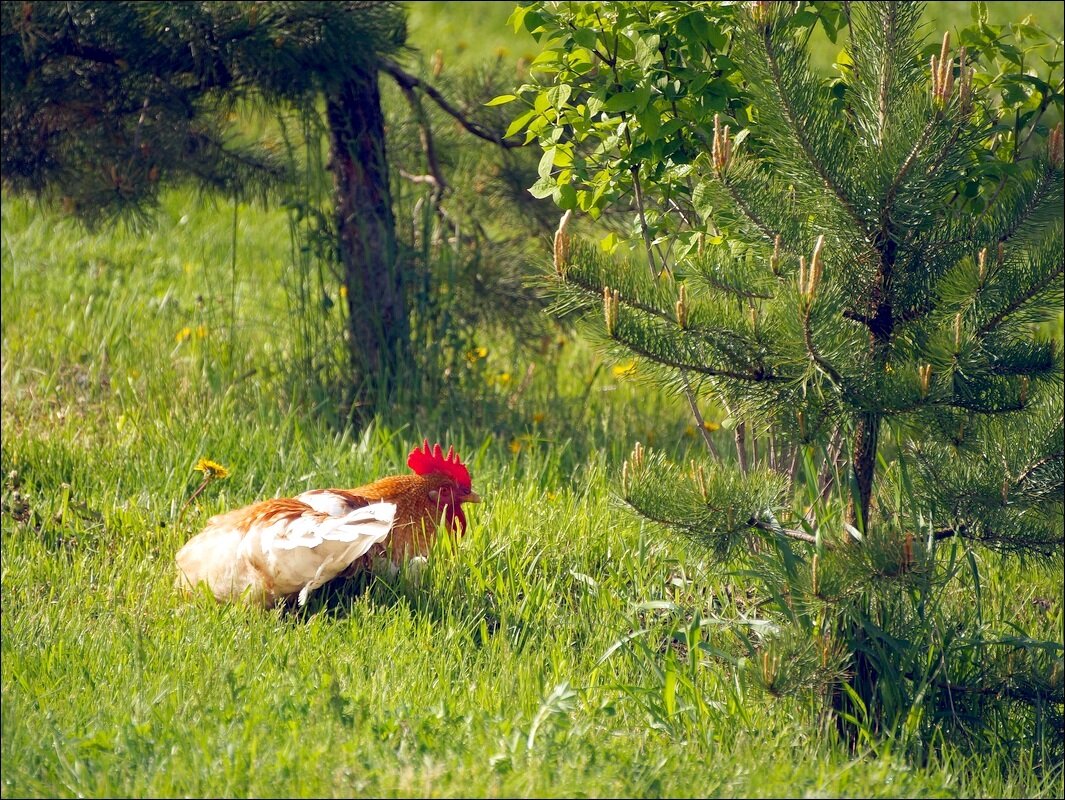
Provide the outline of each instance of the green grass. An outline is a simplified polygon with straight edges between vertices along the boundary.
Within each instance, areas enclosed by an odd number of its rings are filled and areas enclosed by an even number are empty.
[[[653,433],[687,443],[679,404],[594,366],[595,356],[573,342],[563,347],[557,374],[546,363],[518,403],[527,423],[486,430],[445,415],[408,425],[388,421],[356,438],[330,429],[291,384],[292,331],[287,319],[284,221],[278,213],[239,209],[236,270],[231,263],[232,209],[200,206],[189,194],[168,194],[155,230],[90,235],[19,200],[3,202],[3,610],[3,796],[212,795],[707,795],[1050,796],[1061,793],[1061,778],[987,756],[970,762],[949,749],[921,769],[886,751],[853,759],[818,731],[813,709],[799,701],[772,700],[734,682],[719,668],[675,655],[672,637],[686,610],[712,607],[719,616],[736,615],[735,581],[698,553],[620,508],[612,495],[618,461],[634,439]],[[326,592],[304,613],[259,612],[184,601],[173,591],[173,553],[214,512],[266,496],[291,495],[311,486],[352,485],[401,468],[406,449],[423,435],[457,441],[487,502],[473,511],[470,533],[454,548],[443,539],[423,579],[372,577]],[[995,598],[1027,616],[1034,596],[1054,598],[1046,627],[1061,629],[1060,571],[1006,568],[987,558]],[[201,455],[223,462],[234,474],[210,486],[182,518],[179,511],[198,481],[191,467]],[[658,667],[678,675],[677,707],[666,715]],[[651,657],[626,644],[603,656],[642,624]],[[523,368],[493,349],[489,374]],[[672,601],[680,611],[639,612],[638,603]]]
[[[444,2],[436,1],[407,3],[409,43],[427,59],[439,48],[443,55],[445,68],[451,65],[475,66],[482,61],[498,58],[514,62],[523,57],[531,60],[539,51],[537,44],[524,29],[516,33],[506,22],[516,3],[496,0],[472,2]]]
[[[965,756],[948,742],[919,766],[889,747],[852,756],[821,731],[813,706],[769,697],[677,646],[694,610],[735,617],[748,601],[740,581],[698,551],[629,513],[615,499],[618,463],[634,441],[654,439],[680,456],[693,445],[682,404],[615,373],[577,340],[551,347],[522,389],[529,357],[487,339],[488,357],[466,365],[471,405],[407,418],[395,413],[356,437],[328,424],[329,395],[307,391],[300,380],[292,287],[298,284],[283,213],[241,206],[237,211],[236,260],[232,253],[234,210],[176,190],[167,194],[152,230],[88,233],[26,202],[3,197],[0,257],[3,505],[0,557],[3,607],[0,791],[4,797],[87,796],[1062,796],[1062,774],[1033,769],[1034,754]],[[442,538],[423,576],[367,577],[323,591],[304,613],[262,612],[181,599],[173,589],[173,554],[212,514],[243,503],[320,486],[354,485],[403,468],[406,451],[423,436],[456,442],[486,503],[472,510],[469,534],[457,545]],[[1020,565],[978,552],[990,605],[1059,642],[1063,628],[1061,566]],[[486,33],[511,4],[474,9],[458,4],[414,4],[410,25],[416,41],[518,49],[511,37]],[[181,513],[199,478],[192,467],[204,455],[233,470]],[[702,634],[715,644],[727,634],[708,625]],[[1031,603],[1039,597],[1052,601],[1045,614]],[[308,318],[329,325],[328,311]]]

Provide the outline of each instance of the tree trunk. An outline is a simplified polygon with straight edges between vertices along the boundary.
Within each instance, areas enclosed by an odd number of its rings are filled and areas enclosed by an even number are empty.
[[[855,433],[852,456],[853,471],[857,488],[857,499],[852,498],[849,513],[850,523],[865,533],[868,529],[869,514],[874,482],[880,423],[880,415],[869,413],[862,416],[859,420]]]
[[[866,724],[874,731],[879,730],[879,718],[872,710],[878,707],[875,697],[879,680],[879,671],[860,645],[867,638],[864,630],[851,619],[844,617],[837,621],[836,636],[846,644],[852,654],[845,683],[860,697],[861,703],[855,703],[842,684],[835,686],[831,693],[831,703],[838,731],[843,741],[855,752],[859,742],[859,726],[847,719],[852,716],[859,724]],[[861,530],[865,536],[869,535],[868,523],[875,476],[876,458],[881,418],[878,414],[868,413],[860,417],[855,431],[852,454],[852,467],[858,494],[852,498],[848,513],[850,523]],[[863,708],[870,716],[863,720]],[[854,547],[860,543],[850,542]]]
[[[359,67],[327,97],[327,114],[332,146],[330,167],[334,175],[338,248],[347,293],[348,315],[348,345],[351,369],[348,403],[349,415],[364,421],[392,401],[410,363],[409,323],[404,272],[398,253],[390,187],[383,118],[376,69],[372,64]]]

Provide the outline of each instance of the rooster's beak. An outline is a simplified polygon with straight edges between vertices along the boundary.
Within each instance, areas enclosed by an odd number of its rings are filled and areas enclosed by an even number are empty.
[[[477,503],[482,502],[480,496],[475,492],[471,491],[462,497],[462,502]]]

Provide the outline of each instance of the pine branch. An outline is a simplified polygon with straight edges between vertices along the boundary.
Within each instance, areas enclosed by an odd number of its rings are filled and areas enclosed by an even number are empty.
[[[997,238],[998,242],[1006,244],[1019,231],[1039,207],[1043,200],[1051,190],[1060,189],[1060,179],[1054,170],[1048,166],[1042,173],[1035,189],[1029,197],[1023,208],[1017,211],[1013,216],[1013,220],[1010,224]]]
[[[984,335],[990,332],[1000,325],[1006,318],[1017,311],[1040,294],[1050,288],[1050,284],[1061,277],[1065,268],[1065,260],[1058,264],[1056,269],[1027,289],[977,329],[979,335]]]
[[[715,334],[730,338],[735,342],[735,346],[742,349],[746,352],[752,352],[760,349],[761,345],[757,342],[750,340],[734,330],[723,329],[710,331],[690,324],[684,331],[699,336],[705,341],[710,336]],[[640,311],[665,322],[672,324],[676,324],[676,318],[660,309],[638,300],[630,296],[619,294],[619,302],[633,309]],[[590,297],[597,299],[602,297],[603,287],[598,283],[591,283],[575,270],[570,270],[565,273],[564,282],[569,285],[575,287]]]
[[[727,174],[723,173],[718,176],[719,182],[726,190],[738,208],[764,236],[770,242],[774,241],[776,234],[749,205],[733,183],[728,180]]]
[[[898,190],[916,162],[918,156],[926,145],[938,121],[933,115],[926,124],[910,152],[885,193],[881,213],[881,224],[884,229],[891,216],[891,210]]]
[[[1027,467],[1017,478],[1014,482],[1014,486],[1019,486],[1030,479],[1033,474],[1040,468],[1058,461],[1058,462],[1065,461],[1065,451],[1059,450],[1039,459]],[[1065,418],[1058,424],[1060,425],[1065,424]]]
[[[488,129],[471,119],[453,105],[434,87],[426,82],[402,69],[398,64],[387,58],[380,58],[379,63],[380,68],[394,79],[400,86],[408,89],[419,88],[443,110],[457,120],[462,127],[472,134],[507,149],[522,147],[523,143],[506,140],[497,133]]]
[[[776,99],[795,139],[809,163],[814,169],[824,185],[837,200],[860,232],[867,235],[869,232],[864,221],[857,213],[850,198],[833,178],[818,156],[806,133],[806,128],[799,119],[798,111],[792,105],[790,96],[784,87],[781,67],[772,44],[772,40],[767,28],[765,37],[758,37],[764,49]]]
[[[1033,550],[1047,554],[1053,552],[1052,547],[1060,546],[1061,538],[1054,539],[1000,534],[989,530],[978,531],[966,524],[962,524],[955,527],[945,527],[933,531],[932,538],[936,541],[941,541],[955,537],[984,544],[991,544],[1008,545],[1016,548]]]
[[[728,378],[735,380],[754,383],[781,382],[788,379],[766,371],[742,372],[726,369],[718,369],[702,364],[685,363],[660,353],[656,353],[629,339],[624,339],[615,331],[611,338],[617,341],[637,355],[664,366],[670,367],[679,371],[689,370],[696,373],[713,377]]]
[[[67,34],[50,42],[49,47],[55,55],[76,57],[89,61],[110,66],[117,66],[125,62],[121,57],[106,49],[97,45],[84,43],[71,38],[68,30]]]
[[[880,72],[878,98],[878,126],[879,140],[883,143],[888,117],[888,102],[891,85],[891,80],[894,75],[893,65],[891,61],[891,56],[896,45],[897,38],[898,8],[893,4],[888,4],[885,9],[882,33],[882,47],[883,61]]]
[[[803,531],[775,526],[760,520],[753,518],[748,523],[749,526],[760,530],[782,535],[786,537],[811,544],[817,544],[817,537]],[[826,549],[832,549],[831,543],[824,542]]]
[[[951,231],[952,235],[948,238],[932,242],[929,247],[930,253],[936,256],[936,260],[951,260],[948,249],[959,245],[966,249],[970,248],[973,242],[993,241],[997,244],[1007,244],[1022,229],[1041,208],[1044,201],[1062,186],[1054,171],[1048,167],[1041,171],[1034,187],[1029,191],[1022,207],[1010,212],[1004,228],[998,232],[993,225],[1004,221],[991,218],[992,206],[988,205],[981,214],[974,217],[971,225],[958,226]]]
[[[769,300],[773,299],[773,295],[760,293],[752,291],[745,291],[737,287],[728,285],[710,274],[700,269],[697,264],[695,267],[697,277],[706,283],[706,285],[721,292],[737,298],[741,298],[745,300]]]
[[[812,338],[812,332],[810,324],[810,314],[812,307],[812,299],[807,305],[803,317],[803,324],[804,344],[808,354],[814,362],[839,389],[843,390],[843,379],[839,372],[817,351]]]

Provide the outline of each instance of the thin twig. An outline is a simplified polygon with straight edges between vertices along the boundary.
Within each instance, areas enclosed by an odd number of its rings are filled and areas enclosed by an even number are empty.
[[[416,93],[410,88],[400,83],[400,88],[405,96],[417,122],[419,129],[419,136],[429,173],[435,186],[434,195],[434,203],[438,201],[449,188],[439,164],[434,141],[428,118]]]
[[[792,446],[792,451],[787,473],[789,478],[789,483],[794,484],[796,478],[799,462],[799,455],[801,448],[797,443]]]
[[[642,191],[639,175],[639,169],[638,165],[634,165],[631,169],[633,179],[635,196],[640,222],[640,226],[652,279],[657,281],[660,275],[660,273],[657,267],[652,249],[652,245],[645,215]]]
[[[697,404],[686,370],[681,370],[681,374],[684,385],[684,391],[698,428],[706,445],[715,459],[720,461],[721,457],[711,437]]]

